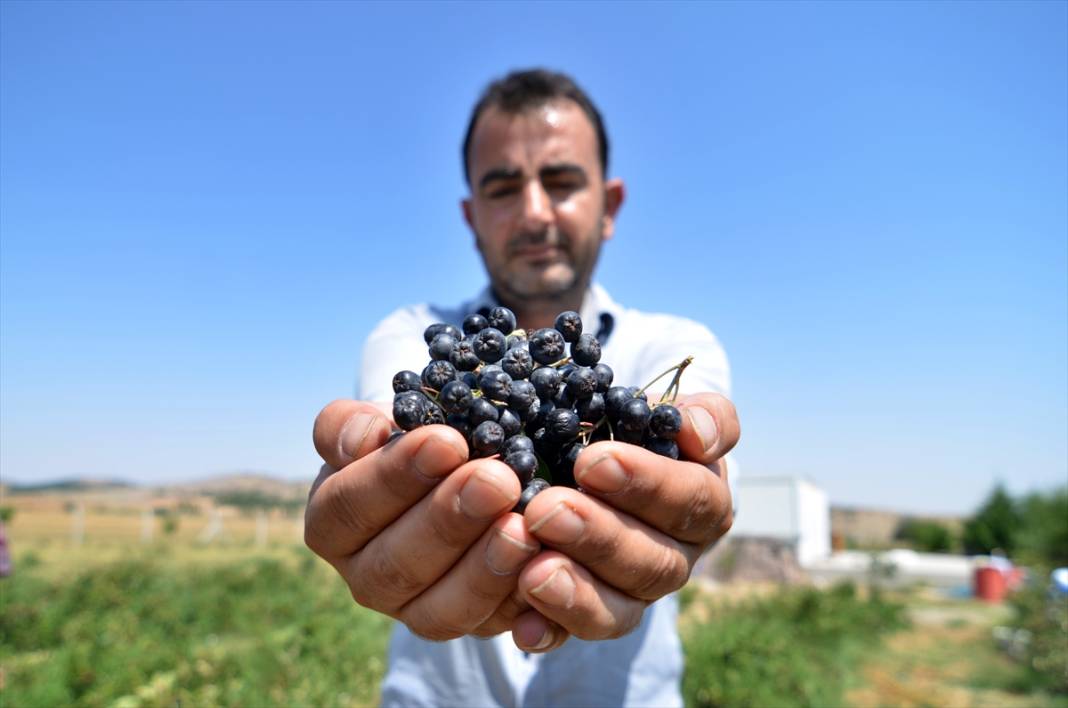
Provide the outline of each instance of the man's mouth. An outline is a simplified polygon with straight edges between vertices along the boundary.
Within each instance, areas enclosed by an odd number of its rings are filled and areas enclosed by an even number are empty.
[[[538,244],[536,245],[527,245],[513,250],[513,255],[521,259],[533,262],[556,260],[565,253],[564,249],[557,245],[549,244]]]

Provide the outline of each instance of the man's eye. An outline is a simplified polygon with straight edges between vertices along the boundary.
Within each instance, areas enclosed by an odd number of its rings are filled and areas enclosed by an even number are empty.
[[[487,195],[489,198],[494,199],[510,196],[515,194],[518,192],[518,188],[512,185],[502,185],[488,190]]]
[[[545,184],[546,191],[557,194],[568,194],[575,191],[580,188],[581,184],[576,180],[554,180]]]

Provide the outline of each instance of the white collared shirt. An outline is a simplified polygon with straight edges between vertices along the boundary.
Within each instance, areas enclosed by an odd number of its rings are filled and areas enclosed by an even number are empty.
[[[430,642],[417,637],[396,622],[389,652],[389,667],[382,685],[383,706],[681,706],[682,650],[676,627],[677,602],[673,593],[648,607],[638,628],[624,637],[611,641],[589,642],[573,638],[549,654],[529,655],[518,650],[508,633],[489,639],[466,637],[446,642]],[[628,309],[614,302],[603,288],[595,284],[586,292],[580,312],[586,330],[596,334],[607,314],[610,332],[602,347],[602,361],[614,369],[614,385],[644,385],[691,354],[695,358],[680,381],[681,393],[710,391],[730,396],[728,359],[714,336],[706,327],[689,319]],[[364,347],[357,394],[361,400],[392,401],[392,376],[405,369],[420,373],[430,359],[422,334],[428,325],[441,321],[459,327],[466,315],[497,304],[488,288],[458,308],[442,308],[425,304],[400,308],[383,320],[370,334]],[[650,390],[662,391],[669,381],[667,377]]]

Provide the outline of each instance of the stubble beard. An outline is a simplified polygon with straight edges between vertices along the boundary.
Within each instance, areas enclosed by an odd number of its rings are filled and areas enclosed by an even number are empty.
[[[598,232],[582,242],[592,245],[592,252],[575,254],[568,245],[575,242],[569,239],[563,239],[565,258],[540,268],[526,264],[519,264],[517,273],[505,263],[503,277],[497,278],[487,269],[493,288],[499,297],[514,304],[522,303],[527,306],[550,305],[571,300],[580,302],[589,284],[599,256],[602,234]],[[601,224],[602,220],[598,218],[597,223]]]

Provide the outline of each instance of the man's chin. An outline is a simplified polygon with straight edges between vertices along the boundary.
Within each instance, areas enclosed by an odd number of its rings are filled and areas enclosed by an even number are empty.
[[[576,285],[576,278],[573,272],[569,271],[565,273],[544,273],[536,277],[513,277],[505,285],[504,289],[516,297],[529,300],[553,300],[561,298],[571,293]]]

